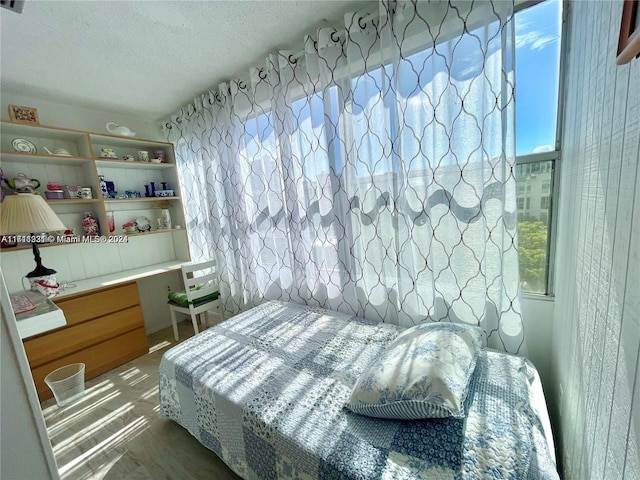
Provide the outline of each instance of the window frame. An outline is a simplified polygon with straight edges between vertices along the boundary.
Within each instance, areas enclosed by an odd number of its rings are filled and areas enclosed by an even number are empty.
[[[560,0],[562,4],[562,12],[560,34],[560,48],[558,90],[557,118],[555,144],[555,150],[547,152],[535,153],[516,156],[516,166],[533,163],[541,163],[547,161],[553,161],[553,171],[549,195],[550,206],[548,210],[550,217],[550,221],[547,225],[547,248],[545,282],[546,287],[544,293],[522,291],[521,295],[526,298],[541,300],[553,301],[555,296],[555,263],[557,243],[558,219],[560,193],[560,183],[562,167],[562,152],[561,145],[562,141],[565,94],[566,60],[567,52],[567,20],[571,6],[568,0]],[[517,3],[514,10],[514,15],[521,11],[545,1],[546,0],[530,0]]]

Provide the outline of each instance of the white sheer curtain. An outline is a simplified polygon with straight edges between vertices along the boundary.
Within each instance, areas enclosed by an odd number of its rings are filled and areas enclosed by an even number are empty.
[[[193,259],[217,257],[221,266],[223,306],[228,316],[272,298],[305,303],[408,326],[427,321],[457,321],[482,325],[490,346],[523,354],[524,344],[519,302],[515,203],[512,3],[500,2],[382,2],[375,14],[347,13],[343,30],[320,29],[315,37],[305,38],[303,54],[284,51],[268,56],[265,67],[253,69],[247,79],[223,84],[185,107],[166,123],[167,137],[176,145]]]

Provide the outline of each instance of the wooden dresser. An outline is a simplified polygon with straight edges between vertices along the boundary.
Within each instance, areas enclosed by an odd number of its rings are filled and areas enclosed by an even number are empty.
[[[38,395],[41,401],[54,396],[44,381],[45,376],[55,369],[68,364],[81,362],[86,364],[85,380],[93,378],[115,367],[148,353],[148,344],[136,282],[121,283],[116,286],[70,295],[54,300],[58,307],[63,311],[67,321],[67,326],[23,340]]]

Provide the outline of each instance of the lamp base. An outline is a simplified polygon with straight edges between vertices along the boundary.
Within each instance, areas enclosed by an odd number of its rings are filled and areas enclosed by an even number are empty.
[[[39,277],[50,275],[57,273],[56,271],[43,266],[40,255],[38,246],[36,242],[32,242],[32,249],[34,257],[36,264],[36,268],[25,276],[28,278]],[[34,236],[33,232],[31,236]]]
[[[57,273],[54,269],[51,269],[44,266],[40,263],[36,267],[33,271],[29,272],[26,276],[27,278],[40,277],[50,275]]]

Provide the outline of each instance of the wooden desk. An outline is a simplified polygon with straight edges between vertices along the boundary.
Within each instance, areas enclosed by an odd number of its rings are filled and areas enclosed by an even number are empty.
[[[182,265],[191,262],[185,261],[177,260],[123,271],[96,277],[80,280],[74,280],[68,283],[75,286],[62,288],[59,295],[54,298],[56,302],[61,299],[71,296],[75,296],[80,293],[84,293],[140,279],[179,270],[181,269]]]
[[[40,401],[52,397],[52,393],[44,382],[44,377],[56,368],[73,363],[85,363],[85,380],[91,379],[148,352],[148,344],[136,281],[138,279],[179,269],[184,262],[171,262],[73,282],[76,287],[65,290],[53,299],[66,318],[66,326],[49,330],[23,341]]]

